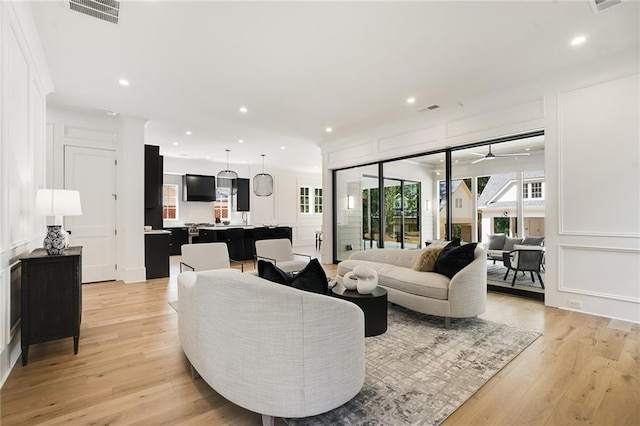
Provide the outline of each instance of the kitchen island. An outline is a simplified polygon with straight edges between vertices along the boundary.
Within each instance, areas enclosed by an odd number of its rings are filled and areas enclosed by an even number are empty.
[[[212,226],[203,226],[187,224],[189,229],[189,243],[225,242],[228,244],[230,258],[237,260],[253,260],[255,253],[255,241],[263,239],[287,238],[292,242],[292,228],[284,226],[267,227],[265,226],[220,225]],[[226,233],[229,229],[234,230],[241,229],[245,232],[236,232]],[[234,234],[243,234],[240,238],[236,238]]]

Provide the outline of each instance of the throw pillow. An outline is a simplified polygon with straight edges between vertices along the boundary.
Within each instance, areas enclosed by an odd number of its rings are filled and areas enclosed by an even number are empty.
[[[258,276],[267,280],[281,284],[289,286],[292,279],[293,279],[292,274],[285,272],[278,268],[272,263],[268,261],[262,260],[258,260]]]
[[[443,249],[435,265],[435,272],[439,273],[451,278],[474,260],[474,254],[477,244],[478,243],[470,243],[462,245],[457,241],[457,245],[453,244],[456,242],[455,240]]]
[[[537,246],[542,246],[544,242],[544,237],[539,237],[525,236],[525,237],[522,242],[522,245]]]
[[[275,265],[267,261],[259,260],[258,265],[258,275],[262,278],[278,283],[290,286],[302,290],[328,295],[328,282],[324,270],[318,260],[314,258],[307,265],[304,269],[295,274],[285,272],[281,270]]]
[[[436,262],[443,248],[441,247],[429,247],[422,250],[422,252],[417,258],[412,268],[413,270],[421,272],[430,272],[434,271]]]
[[[488,250],[502,250],[504,246],[506,238],[506,234],[500,233],[502,234],[490,234],[489,237],[489,241]]]
[[[510,251],[514,250],[514,245],[523,243],[521,238],[516,238],[506,237],[504,245],[502,249],[504,251]]]

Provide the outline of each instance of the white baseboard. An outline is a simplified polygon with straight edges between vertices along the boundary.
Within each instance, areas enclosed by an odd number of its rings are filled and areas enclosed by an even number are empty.
[[[129,268],[125,270],[125,275],[123,281],[126,283],[130,283],[146,281],[146,267],[138,267],[136,268]]]

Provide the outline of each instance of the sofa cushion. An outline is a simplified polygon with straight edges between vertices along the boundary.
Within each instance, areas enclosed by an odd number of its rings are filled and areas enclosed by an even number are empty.
[[[412,268],[413,270],[421,272],[433,272],[435,268],[436,261],[442,250],[442,247],[433,247],[429,246],[428,248],[422,250],[422,252],[415,262]]]
[[[503,247],[504,252],[505,251],[510,251],[514,250],[514,245],[523,243],[521,238],[516,238],[506,237],[505,243]]]
[[[367,265],[374,269],[378,274],[378,285],[384,287],[391,288],[408,293],[434,299],[448,300],[449,277],[433,272],[419,272],[412,269],[388,264],[371,261],[354,259],[349,259],[340,262],[338,265],[338,275],[343,276],[348,272],[352,271],[357,265]]]
[[[258,275],[262,278],[281,284],[293,287],[298,289],[327,295],[328,291],[328,284],[326,275],[318,260],[314,258],[307,265],[304,269],[297,273],[288,273],[281,270],[276,266],[270,262],[262,260],[258,261]]]
[[[523,245],[534,246],[542,246],[544,242],[544,237],[539,237],[525,236],[521,244]]]
[[[458,272],[468,265],[474,260],[477,243],[471,243],[462,245],[458,242],[454,241],[442,249],[442,250],[436,263],[435,272],[439,273],[451,278]]]
[[[488,250],[502,250],[504,246],[506,238],[506,234],[502,233],[498,233],[500,234],[491,234],[489,235],[489,239]]]

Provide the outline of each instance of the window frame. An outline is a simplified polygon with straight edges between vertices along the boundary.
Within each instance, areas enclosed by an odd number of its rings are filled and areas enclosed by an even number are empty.
[[[299,212],[302,214],[312,214],[311,210],[310,199],[310,186],[299,186]]]
[[[179,220],[179,185],[175,184],[163,184],[162,189],[162,214],[163,220],[175,221]],[[171,196],[167,195],[166,194],[165,188],[168,188],[171,187],[175,190],[174,199],[174,205],[165,204],[166,198]],[[166,217],[166,213],[170,210],[170,207],[174,207],[174,217],[172,218]]]
[[[315,187],[314,190],[314,206],[313,213],[316,214],[322,214],[323,212],[323,193],[322,188]]]

